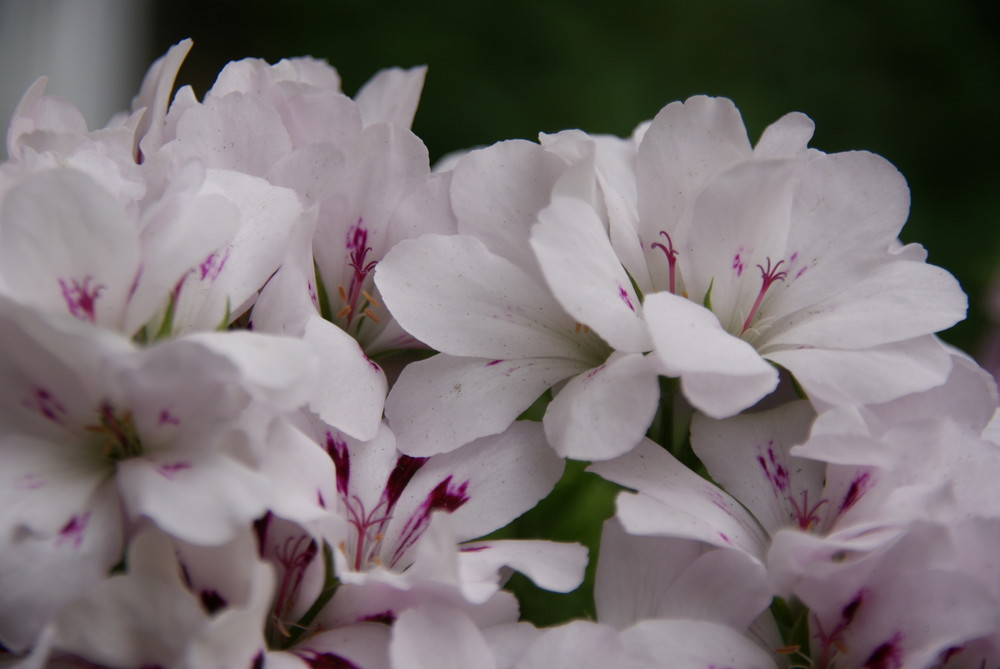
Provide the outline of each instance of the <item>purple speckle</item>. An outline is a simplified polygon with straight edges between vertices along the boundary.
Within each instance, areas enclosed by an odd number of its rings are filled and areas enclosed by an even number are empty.
[[[787,491],[789,487],[789,475],[788,471],[778,459],[772,447],[767,448],[767,459],[763,458],[763,454],[758,455],[757,461],[763,471],[765,476],[771,484],[776,496]]]
[[[494,366],[504,361],[501,359],[496,359],[486,364],[486,367],[489,367]]]
[[[409,517],[400,534],[400,540],[390,562],[390,566],[394,566],[410,546],[415,544],[426,528],[429,523],[432,511],[439,510],[453,512],[469,501],[468,488],[469,480],[457,485],[452,484],[452,476],[448,475],[432,490],[414,513]]]
[[[719,537],[727,544],[731,544],[730,540],[725,533],[719,532],[718,533]]]
[[[617,285],[620,299],[624,302],[633,313],[635,312],[635,308],[632,303],[632,302],[628,293],[623,286],[619,283]]]
[[[224,267],[228,259],[231,252],[231,248],[227,248],[224,254],[221,256],[217,253],[210,254],[200,265],[200,277],[203,281],[208,280],[213,281],[217,279]]]
[[[193,466],[189,462],[179,461],[178,462],[170,463],[162,465],[157,468],[157,473],[169,480],[173,480],[178,472],[189,469]]]
[[[15,483],[15,487],[19,489],[32,490],[40,488],[46,485],[46,480],[38,474],[30,473],[26,473],[18,478]]]
[[[799,271],[795,274],[794,278],[797,279],[803,275],[806,271],[808,268],[808,266],[805,266],[798,270]]]
[[[60,425],[64,425],[64,418],[67,414],[67,410],[63,404],[48,390],[40,387],[37,387],[32,390],[31,396],[25,398],[20,401],[21,406],[39,414],[49,420]]]
[[[160,413],[158,417],[158,424],[162,426],[163,425],[180,425],[180,419],[172,414],[167,409],[163,409]]]
[[[95,310],[95,303],[105,286],[101,284],[91,285],[92,277],[88,275],[81,282],[75,279],[70,280],[58,279],[63,296],[71,315],[80,320],[86,320],[93,323],[96,317]]]
[[[486,545],[480,545],[476,546],[467,546],[469,547],[464,546],[460,548],[460,552],[477,552],[489,549],[492,546]]]
[[[735,272],[737,277],[741,276],[745,268],[745,264],[741,257],[741,252],[737,252],[734,256],[732,262],[732,268]]]
[[[338,494],[345,496],[347,495],[350,475],[350,458],[348,449],[345,441],[335,438],[329,430],[326,434],[326,449],[330,456],[334,462],[336,470],[336,483]]]
[[[81,545],[83,540],[83,535],[85,531],[89,520],[90,512],[87,512],[79,516],[72,516],[59,532],[54,545],[59,546],[68,543],[72,543],[74,549],[78,549]]]
[[[321,491],[317,489],[317,503],[321,508],[326,509],[327,507],[323,496]]]

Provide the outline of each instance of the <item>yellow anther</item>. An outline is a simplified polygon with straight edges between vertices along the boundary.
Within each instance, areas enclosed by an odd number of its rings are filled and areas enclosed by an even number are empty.
[[[338,290],[338,294],[343,302],[346,304],[349,300],[345,289],[343,285],[339,285],[337,289]]]
[[[375,322],[380,323],[379,318],[368,308],[364,308],[363,314],[367,316]]]
[[[351,313],[351,305],[345,305],[335,314],[335,318],[341,318]]]
[[[380,309],[382,305],[366,291],[362,289],[361,293],[364,298],[373,306]]]

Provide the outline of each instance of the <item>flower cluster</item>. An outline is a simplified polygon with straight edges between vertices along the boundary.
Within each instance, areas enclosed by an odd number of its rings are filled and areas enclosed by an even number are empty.
[[[431,169],[426,148],[411,129],[425,70],[382,70],[352,98],[342,93],[337,71],[317,59],[230,62],[201,100],[173,82],[191,43],[185,40],[152,65],[130,110],[96,131],[39,81],[22,97],[7,134],[9,159],[0,170],[0,664],[21,667],[512,668],[603,667],[957,669],[1000,666],[1000,496],[991,492],[1000,469],[997,387],[987,373],[934,335],[965,317],[966,299],[954,278],[897,238],[910,206],[906,182],[886,160],[866,152],[827,154],[808,147],[813,123],[800,113],[781,117],[753,146],[732,102],[702,96],[671,104],[625,139],[569,131],[472,150]],[[583,582],[588,550],[577,544],[490,536],[546,498],[562,475],[566,458],[591,462],[588,470],[621,487],[615,515],[603,526],[593,595],[597,617],[543,629],[519,620],[518,600],[502,586],[514,569],[544,589],[568,593]]]

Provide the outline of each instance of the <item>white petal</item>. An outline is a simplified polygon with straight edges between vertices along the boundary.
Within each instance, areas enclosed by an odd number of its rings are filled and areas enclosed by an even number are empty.
[[[492,669],[496,666],[491,652],[481,634],[471,620],[457,610],[430,604],[401,613],[393,626],[392,641],[390,647],[390,657],[394,669],[468,669],[473,666],[479,669]]]
[[[928,336],[860,350],[838,350],[803,348],[774,351],[767,354],[768,358],[789,370],[811,399],[837,404],[860,404],[885,402],[907,394],[923,391],[942,384],[946,381],[951,368],[951,357],[934,336]]]
[[[573,360],[561,359],[492,360],[481,358],[459,358],[440,354],[429,359],[409,364],[403,371],[386,399],[386,416],[399,439],[399,449],[410,455],[423,457],[453,450],[477,438],[503,431],[546,390],[563,379],[584,370],[585,364]]]
[[[559,301],[576,320],[592,328],[615,349],[631,352],[644,352],[653,347],[642,316],[642,307],[629,278],[611,245],[607,232],[594,209],[579,199],[560,197],[539,214],[539,223],[531,229],[531,242],[546,280]]]
[[[665,375],[681,378],[684,394],[695,407],[715,418],[730,416],[752,405],[777,387],[778,373],[747,343],[725,332],[712,312],[684,298],[668,293],[656,293],[645,298],[644,307],[658,358],[663,362]]]
[[[682,620],[655,620],[640,623],[621,633],[621,639],[630,655],[640,662],[637,667],[658,666],[664,658],[670,658],[670,666],[674,669],[704,669],[708,667],[738,667],[742,669],[776,669],[777,665],[769,653],[733,629],[716,623]]]
[[[793,402],[770,411],[742,415],[722,421],[713,421],[696,414],[691,425],[691,439],[695,452],[707,468],[711,477],[750,510],[769,533],[792,523],[806,530],[828,513],[822,500],[825,465],[789,455],[790,448],[807,440],[815,413],[808,402]]]
[[[125,306],[140,264],[138,231],[114,198],[84,174],[70,169],[57,169],[30,176],[8,191],[3,199],[0,256],[3,280],[9,295],[53,313],[68,314],[79,319],[115,329],[120,328]]]
[[[620,493],[617,501],[618,517],[625,529],[632,534],[667,536],[695,539],[723,548],[739,548],[759,560],[763,557],[767,543],[765,536],[756,521],[742,506],[728,495],[684,466],[665,450],[649,440],[644,440],[637,448],[621,458],[591,465],[588,469],[613,482],[638,491],[640,494]]]
[[[363,123],[367,125],[381,121],[385,121],[404,127],[409,128],[412,123],[426,74],[426,65],[405,70],[396,68],[381,70],[367,82],[362,87],[355,96],[355,101],[360,109]]]
[[[459,558],[462,579],[474,581],[496,579],[500,567],[507,566],[527,576],[538,586],[547,590],[565,593],[576,589],[583,581],[587,560],[587,550],[583,545],[537,540],[509,540],[470,543],[463,545]]]
[[[590,354],[588,339],[574,336],[574,323],[543,285],[512,263],[489,250],[474,237],[426,235],[417,240],[405,240],[396,245],[377,266],[375,280],[388,308],[398,322],[414,336],[440,351],[454,355],[500,358],[550,357],[581,358]]]
[[[659,386],[655,359],[634,353],[630,354],[614,354],[605,364],[575,376],[562,388],[549,405],[543,420],[547,437],[555,450],[562,456],[582,460],[603,460],[619,456],[635,446],[643,438],[655,414],[659,399]]]

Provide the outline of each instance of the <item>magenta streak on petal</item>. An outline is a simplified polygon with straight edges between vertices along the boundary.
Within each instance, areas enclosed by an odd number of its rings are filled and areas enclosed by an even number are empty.
[[[83,540],[83,535],[89,520],[90,513],[89,511],[79,516],[74,516],[63,526],[55,540],[55,545],[58,546],[71,542],[74,549],[78,549],[81,545]]]
[[[745,268],[745,265],[742,260],[740,253],[736,253],[734,257],[732,263],[732,268],[735,270],[737,277],[740,277]]]
[[[261,559],[265,556],[268,534],[273,515],[269,510],[264,516],[254,521],[253,525],[253,529],[256,535],[258,544],[258,552]]]
[[[307,291],[311,301],[315,307],[319,306],[318,298],[314,287],[312,281],[307,281]]]
[[[166,409],[163,409],[160,413],[158,419],[158,424],[161,425],[169,424],[174,425],[180,425],[180,419],[172,414]]]
[[[627,292],[623,286],[620,283],[618,284],[619,296],[634,314],[635,309]]]
[[[797,279],[803,275],[805,273],[808,268],[808,266],[804,266],[795,274],[794,278]]]
[[[326,509],[326,503],[321,491],[317,489],[317,503],[321,508]]]
[[[491,548],[491,546],[487,545],[481,545],[477,546],[467,546],[469,547],[464,546],[460,548],[460,552],[477,552]]]
[[[730,540],[725,533],[719,532],[718,533],[719,537],[725,542],[727,543],[727,544],[732,542]]]
[[[749,328],[750,324],[755,316],[765,294],[771,285],[777,281],[783,281],[787,276],[787,272],[778,269],[785,261],[779,260],[772,269],[771,260],[768,256],[766,269],[760,264],[756,265],[761,270],[762,286],[745,320],[741,330],[741,335]]]
[[[486,364],[487,367],[494,366],[504,361],[502,360],[504,359],[496,359]]]
[[[55,398],[49,390],[39,387],[35,387],[29,397],[25,398],[20,401],[21,406],[38,413],[47,419],[60,425],[64,425],[64,418],[67,414],[67,408]]]
[[[208,280],[215,281],[221,273],[231,253],[231,248],[227,248],[221,258],[218,253],[213,252],[200,265],[200,277],[202,281]]]
[[[344,496],[348,495],[348,490],[350,474],[350,458],[348,448],[345,441],[335,438],[331,432],[327,431],[326,436],[326,450],[334,462],[336,471],[336,486],[339,495]]]
[[[584,380],[589,380],[595,376],[605,368],[606,363],[592,369],[588,371],[586,375],[584,376]]]
[[[162,465],[157,468],[157,473],[169,480],[174,480],[177,473],[183,470],[189,469],[193,466],[188,462],[178,461],[179,462],[170,463]]]
[[[870,485],[871,472],[864,472],[852,481],[847,492],[844,497],[837,512],[838,516],[850,509],[867,491]]]
[[[666,232],[661,230],[659,234],[666,238],[667,242],[666,245],[659,242],[654,242],[650,244],[650,248],[660,248],[665,254],[668,262],[669,270],[669,281],[668,288],[670,293],[676,294],[676,283],[675,268],[677,260],[678,251],[674,249],[670,235]]]
[[[312,669],[359,669],[356,665],[340,656],[330,653],[320,653],[310,650],[297,650],[292,653],[297,656],[305,662]]]
[[[14,484],[15,488],[21,489],[32,490],[37,489],[46,485],[46,480],[38,474],[30,473],[26,473],[18,478]]]
[[[58,280],[63,296],[71,315],[81,320],[86,320],[90,322],[95,322],[95,303],[105,286],[101,283],[91,287],[92,276],[83,277],[82,283],[74,279],[68,282],[62,278]]]
[[[450,474],[434,488],[420,506],[408,519],[400,535],[400,540],[390,562],[391,567],[395,565],[403,555],[422,535],[429,523],[432,510],[442,510],[451,513],[459,508],[470,499],[467,493],[469,481],[464,482],[456,486],[451,485],[452,476]]]
[[[280,583],[273,610],[274,615],[280,620],[291,610],[307,569],[317,555],[318,549],[317,543],[307,535],[303,534],[296,537],[288,537],[282,545],[276,549],[275,554],[276,559],[281,568]]]
[[[215,590],[206,589],[201,591],[199,597],[201,603],[206,612],[210,614],[214,614],[227,606],[227,601]]]
[[[823,667],[828,666],[829,659],[832,659],[831,652],[836,653],[838,646],[842,645],[844,634],[855,618],[859,609],[865,601],[869,593],[868,588],[861,588],[853,598],[843,607],[839,621],[832,631],[826,633],[817,615],[813,614],[813,618],[817,631],[814,636],[819,640],[820,648],[820,654],[819,661],[816,666]]]
[[[900,669],[903,665],[903,652],[899,645],[903,635],[897,631],[891,638],[876,648],[863,665],[864,669]]]
[[[364,616],[357,621],[360,622],[375,622],[390,625],[396,621],[396,614],[391,610],[386,610],[381,612]]]

